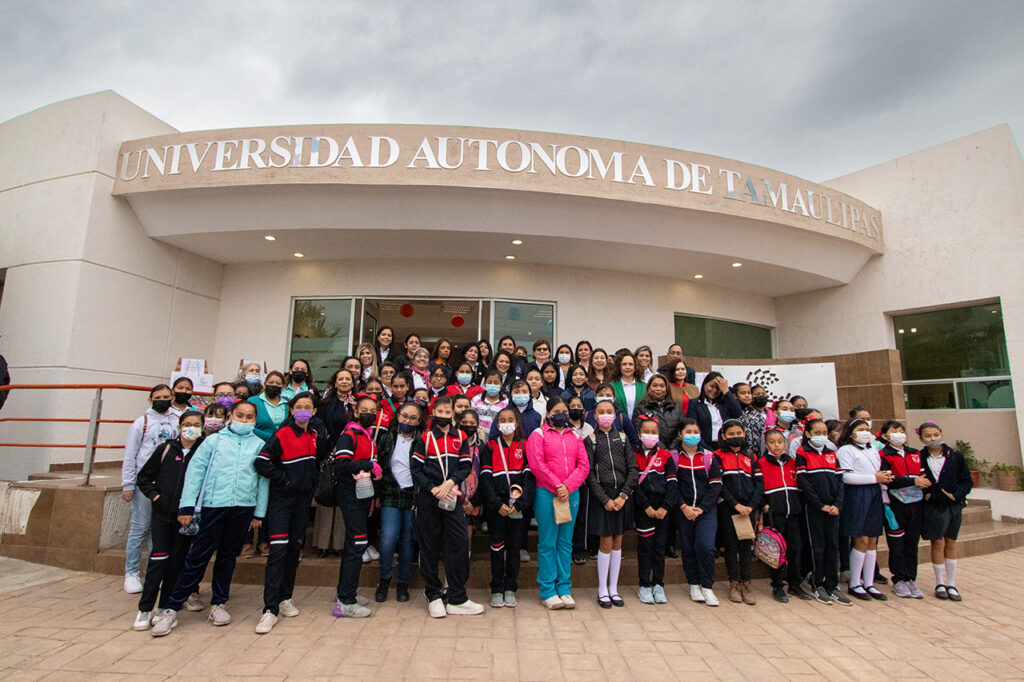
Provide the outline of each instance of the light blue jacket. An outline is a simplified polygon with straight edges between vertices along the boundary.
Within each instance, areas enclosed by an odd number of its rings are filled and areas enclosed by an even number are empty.
[[[268,501],[269,481],[258,474],[254,466],[255,459],[264,446],[264,441],[254,434],[242,437],[232,431],[229,426],[206,438],[192,457],[187,469],[179,509],[180,515],[192,515],[201,489],[203,493],[201,508],[246,507],[255,507],[254,517],[260,519],[265,517]],[[203,482],[209,467],[210,471],[204,489]]]

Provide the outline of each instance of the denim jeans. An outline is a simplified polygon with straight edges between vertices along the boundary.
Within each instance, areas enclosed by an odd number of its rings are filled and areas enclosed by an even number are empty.
[[[410,576],[413,552],[415,511],[411,509],[401,509],[390,507],[381,507],[380,512],[381,531],[380,548],[380,579],[385,580],[390,580],[392,572],[396,550],[398,554],[397,583],[408,584]]]
[[[152,515],[152,502],[135,486],[131,503],[131,512],[129,529],[126,547],[125,574],[138,574],[140,570],[142,544],[144,540],[148,541]],[[151,540],[147,544],[147,554],[151,553]]]

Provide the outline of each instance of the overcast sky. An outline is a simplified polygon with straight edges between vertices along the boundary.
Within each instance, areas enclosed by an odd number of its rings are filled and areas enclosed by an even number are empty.
[[[517,0],[513,2],[209,2],[177,2],[0,0],[0,121],[58,100],[111,88],[180,130],[283,124],[369,122],[464,124],[572,133],[650,143],[739,159],[821,181],[1005,122],[1020,136],[1024,125],[1024,1],[720,2],[570,2]]]

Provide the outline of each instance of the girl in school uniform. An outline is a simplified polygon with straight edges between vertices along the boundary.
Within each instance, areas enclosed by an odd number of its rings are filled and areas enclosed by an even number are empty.
[[[480,425],[485,431],[489,431],[496,415],[509,404],[504,392],[502,374],[496,369],[491,369],[486,372],[483,387],[483,392],[470,400],[472,409],[478,413]]]
[[[589,410],[593,409],[595,402],[595,396],[594,392],[587,383],[587,370],[581,366],[577,365],[570,369],[568,376],[566,388],[561,397],[567,400],[577,396],[581,398],[584,404],[584,409]]]
[[[703,447],[701,432],[696,420],[685,418],[681,422],[677,482],[679,493],[679,513],[677,517],[683,566],[689,586],[691,600],[711,606],[718,606],[719,602],[713,590],[715,551],[717,524],[717,505],[722,485],[720,462],[711,451]]]
[[[853,545],[850,554],[850,570],[849,593],[858,599],[886,601],[886,597],[874,587],[877,540],[883,531],[884,517],[881,485],[892,482],[892,473],[881,470],[881,458],[872,445],[874,438],[865,419],[850,419],[844,426],[837,455],[844,479],[843,507],[840,517],[840,535],[852,538]]]
[[[635,452],[638,477],[633,496],[634,517],[637,534],[637,548],[639,579],[638,598],[644,604],[659,604],[668,603],[664,588],[665,554],[667,537],[669,530],[668,518],[677,507],[678,491],[676,464],[669,452],[660,446],[657,418],[641,418],[639,438],[642,446]]]
[[[484,392],[483,388],[479,386],[473,366],[468,361],[463,361],[457,368],[455,375],[455,382],[447,387],[447,394],[453,397],[460,395],[465,395],[471,399]]]
[[[755,509],[755,488],[751,453],[742,423],[737,420],[727,420],[723,424],[718,437],[720,447],[715,453],[722,466],[722,481],[721,498],[717,507],[718,521],[718,546],[723,547],[730,586],[729,598],[732,602],[752,605],[756,603],[750,584],[751,539],[739,540],[733,519],[738,514],[749,524],[751,520],[751,514]]]
[[[592,500],[588,532],[600,538],[598,557],[598,602],[601,607],[624,606],[624,602],[618,592],[618,580],[621,564],[621,551],[622,537],[633,517],[630,500],[638,475],[633,449],[624,435],[614,428],[617,412],[610,400],[598,404],[594,410],[598,428],[584,442],[589,461],[589,473],[587,481]]]
[[[378,461],[382,469],[380,505],[380,537],[379,582],[375,594],[375,600],[378,604],[387,600],[397,555],[397,574],[396,601],[405,602],[409,600],[408,582],[410,578],[414,548],[414,498],[410,459],[412,446],[422,432],[423,411],[413,403],[407,403],[401,407],[396,416],[396,428],[392,447],[380,449]]]
[[[889,569],[892,575],[894,593],[901,598],[924,598],[924,593],[916,585],[918,558],[918,548],[921,532],[924,489],[931,486],[924,473],[921,452],[906,445],[907,434],[901,422],[890,420],[885,422],[877,435],[877,441],[884,445],[879,452],[882,459],[882,468],[891,472],[894,478],[887,486],[889,505],[898,525],[898,529],[891,529],[887,523],[885,528],[889,553]]]
[[[517,607],[517,596],[521,543],[536,491],[536,483],[527,461],[520,417],[514,408],[505,408],[496,416],[498,435],[490,439],[480,450],[481,468],[480,487],[486,506],[490,538],[491,592],[491,607]]]
[[[935,422],[929,421],[918,427],[917,433],[924,446],[922,452],[925,459],[924,473],[930,485],[924,488],[924,507],[922,511],[922,536],[931,543],[931,559],[936,582],[935,593],[936,598],[959,602],[962,598],[956,586],[957,548],[956,544],[962,519],[962,509],[972,488],[972,481],[969,469],[962,454],[946,444],[941,428]]]
[[[625,435],[634,451],[639,448],[640,443],[636,430],[630,417],[631,413],[622,412],[615,401],[615,394],[612,386],[603,383],[595,390],[595,407],[603,402],[612,402],[615,407],[615,420],[613,425],[616,430]],[[587,414],[587,422],[596,429],[597,425],[595,411]]]
[[[768,429],[765,434],[766,453],[756,461],[753,471],[756,489],[755,498],[766,514],[767,524],[784,536],[786,543],[786,565],[771,571],[771,581],[774,599],[782,603],[788,602],[786,586],[788,581],[788,594],[803,600],[813,599],[799,586],[802,579],[800,571],[802,537],[800,526],[802,522],[802,503],[798,490],[798,477],[795,459],[788,454],[785,434],[780,429]]]

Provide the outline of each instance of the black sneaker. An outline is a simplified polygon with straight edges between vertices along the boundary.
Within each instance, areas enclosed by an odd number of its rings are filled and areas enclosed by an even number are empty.
[[[824,604],[831,605],[833,601],[828,591],[824,587],[818,586],[813,592],[814,599]]]
[[[788,594],[796,597],[801,600],[805,601],[809,601],[815,599],[798,585],[789,587]]]
[[[408,602],[410,598],[407,584],[398,583],[396,589],[396,602]]]
[[[375,591],[375,601],[379,603],[386,602],[390,585],[390,579],[381,579]]]
[[[788,603],[789,599],[784,588],[780,586],[778,587],[773,587],[772,593],[772,597],[778,602],[783,603]]]
[[[668,546],[666,549],[666,557],[674,559],[679,558],[678,552],[676,550],[674,546]]]
[[[829,595],[833,603],[848,606],[852,605],[852,601],[847,597],[840,592],[838,588],[836,588]]]
[[[573,564],[578,565],[583,565],[587,562],[587,557],[585,552],[573,552],[572,559]]]

